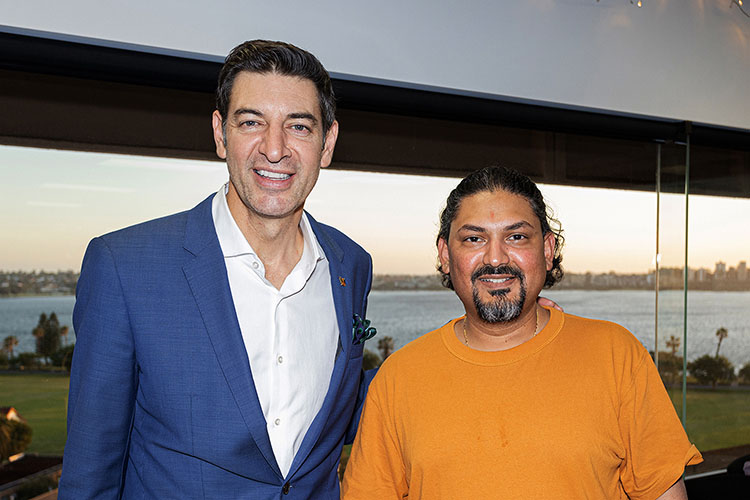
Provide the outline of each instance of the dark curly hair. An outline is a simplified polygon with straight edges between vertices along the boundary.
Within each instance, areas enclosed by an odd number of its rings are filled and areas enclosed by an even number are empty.
[[[264,40],[253,40],[244,42],[233,49],[227,56],[219,74],[216,95],[216,108],[221,115],[224,127],[226,124],[229,102],[235,78],[240,73],[244,71],[255,73],[276,73],[281,75],[298,77],[309,80],[316,86],[322,120],[323,138],[335,120],[336,104],[330,76],[318,59],[312,54],[289,43]]]
[[[539,219],[543,235],[553,233],[555,242],[552,267],[546,274],[544,288],[549,288],[562,279],[564,272],[561,265],[562,259],[562,249],[564,242],[561,225],[548,208],[541,193],[535,183],[527,176],[511,168],[496,166],[490,166],[474,172],[465,177],[449,195],[446,204],[440,216],[440,228],[436,240],[436,244],[442,239],[448,241],[451,225],[457,215],[461,202],[466,197],[481,192],[503,190],[524,197],[529,203],[535,215]],[[443,286],[452,290],[453,286],[449,273],[443,271],[442,266],[438,260],[437,270],[441,274]]]

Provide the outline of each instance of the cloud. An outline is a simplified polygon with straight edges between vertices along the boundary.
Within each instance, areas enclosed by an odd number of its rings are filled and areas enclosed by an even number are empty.
[[[64,190],[79,191],[94,192],[117,193],[132,193],[136,190],[129,188],[95,185],[72,184],[56,183],[46,183],[41,186],[42,189]]]

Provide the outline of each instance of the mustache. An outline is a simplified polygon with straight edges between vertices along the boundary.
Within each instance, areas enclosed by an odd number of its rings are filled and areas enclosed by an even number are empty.
[[[510,275],[525,281],[525,275],[518,267],[509,265],[492,266],[488,264],[476,269],[471,276],[471,282],[473,283],[481,277],[481,276],[491,274],[499,274]]]

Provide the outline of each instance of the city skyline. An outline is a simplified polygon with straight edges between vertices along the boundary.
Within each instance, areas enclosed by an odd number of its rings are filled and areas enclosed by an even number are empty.
[[[59,271],[55,272],[39,271],[26,272],[0,269],[0,297],[59,295],[74,295],[79,273],[72,271]],[[654,290],[656,283],[654,269],[644,273],[579,273],[566,271],[563,279],[555,285],[555,290]],[[704,268],[697,269],[689,268],[688,273],[689,288],[694,291],[698,290],[715,291],[750,291],[750,275],[746,261],[741,261],[738,266],[727,269],[723,262],[717,262],[713,272]],[[372,285],[372,290],[444,290],[439,272],[424,275],[374,274]],[[682,268],[659,268],[659,291],[684,289],[684,274]]]
[[[4,181],[1,191],[4,205],[0,217],[4,243],[0,252],[0,268],[16,270],[78,270],[87,243],[94,236],[191,207],[219,188],[227,179],[225,166],[219,162],[196,161],[9,147],[0,148],[0,174]],[[373,254],[374,271],[379,274],[431,274],[434,270],[438,215],[447,195],[460,179],[347,171],[324,169],[305,207],[317,219],[343,231]],[[572,272],[646,272],[654,267],[656,220],[656,193],[549,185],[539,186],[566,232],[563,266]],[[690,196],[690,230],[689,267],[712,269],[718,260],[733,265],[750,260],[750,236],[737,229],[735,221],[750,218],[750,200],[701,196]],[[661,195],[661,267],[682,267],[684,263],[684,196],[665,194]]]

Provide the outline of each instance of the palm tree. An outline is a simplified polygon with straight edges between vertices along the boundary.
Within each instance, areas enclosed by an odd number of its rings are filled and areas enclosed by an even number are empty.
[[[672,355],[675,356],[678,349],[679,349],[680,343],[680,339],[674,336],[670,336],[670,338],[666,343],[667,347],[670,348],[671,352]]]
[[[720,327],[716,332],[716,337],[718,338],[718,342],[717,349],[715,357],[718,358],[719,356],[719,351],[721,344],[724,339],[728,337],[728,332],[726,328],[722,327]]]
[[[32,331],[32,333],[36,339],[36,348],[37,352],[41,352],[42,345],[43,339],[45,332],[45,325],[49,322],[45,313],[41,313],[38,324]]]
[[[3,344],[3,350],[9,353],[9,358],[13,359],[13,353],[14,349],[18,344],[18,340],[16,336],[11,335],[4,338]]]

